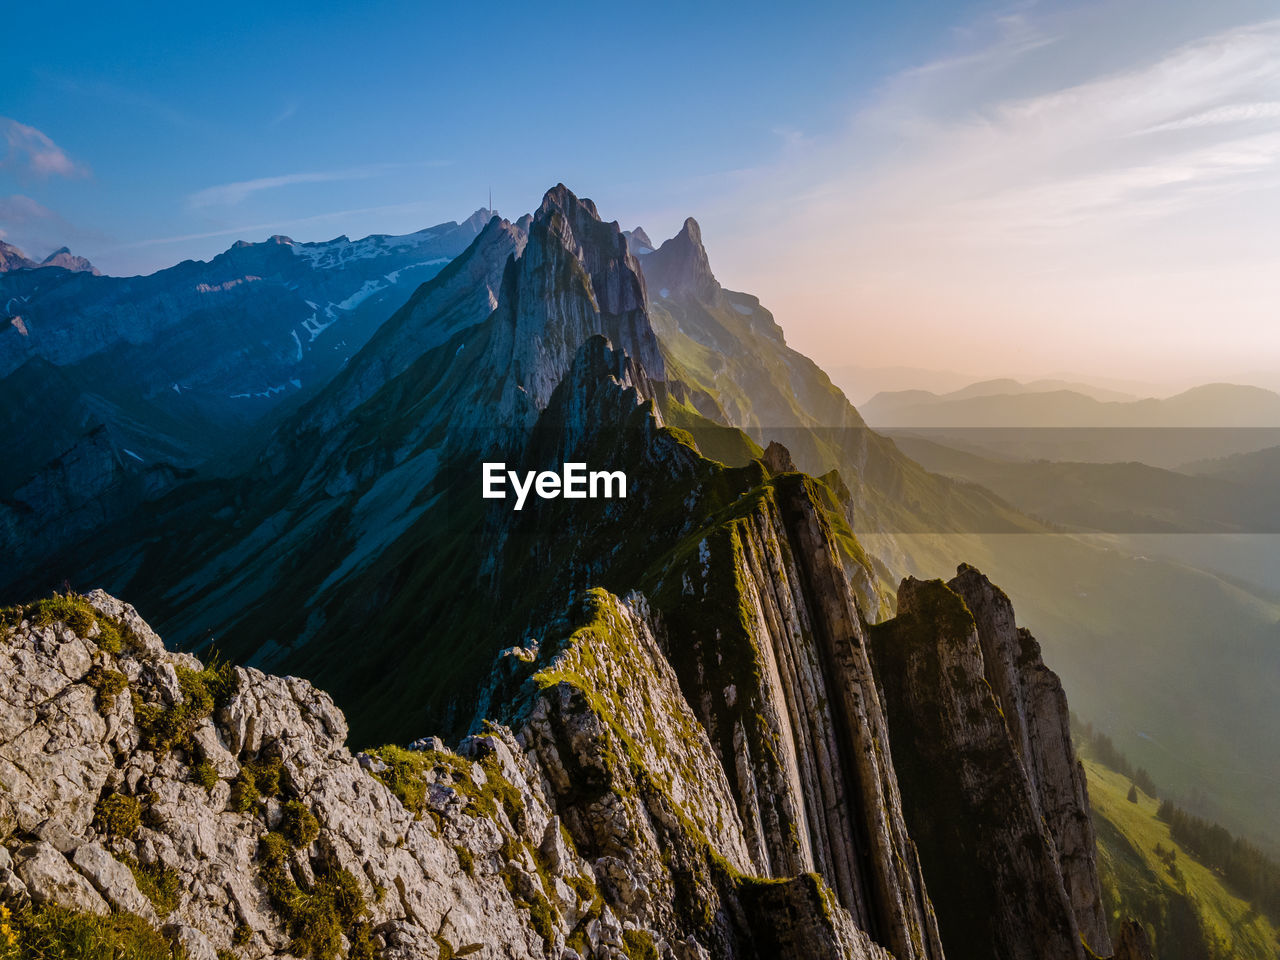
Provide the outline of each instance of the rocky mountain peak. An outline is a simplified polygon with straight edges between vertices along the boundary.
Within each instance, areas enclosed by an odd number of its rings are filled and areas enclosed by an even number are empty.
[[[476,233],[495,218],[499,216],[498,211],[482,207],[478,209],[469,217],[460,224]]]
[[[41,262],[40,266],[56,266],[75,272],[87,272],[96,276],[101,275],[99,270],[86,258],[72,254],[68,247],[63,246],[53,252]]]
[[[59,267],[72,272],[86,272],[96,276],[101,275],[99,270],[86,258],[72,254],[67,246],[58,248],[41,261],[32,260],[26,253],[16,246],[0,241],[0,273],[23,269],[35,269],[43,267]]]
[[[39,265],[35,262],[28,258],[24,251],[13,245],[0,241],[0,272],[7,272],[13,270],[28,269]]]
[[[652,241],[642,227],[637,227],[632,230],[624,233],[627,238],[630,247],[633,253],[637,255],[642,255],[654,252],[655,246]]]
[[[545,193],[538,211],[538,216],[543,216],[557,209],[567,215],[580,208],[588,213],[594,219],[599,220],[600,216],[594,202],[587,198],[578,198],[564,183],[558,183]]]
[[[717,304],[723,296],[722,288],[712,272],[707,254],[702,242],[700,226],[694,218],[688,217],[677,235],[665,242],[654,252],[644,256],[643,265],[647,281],[652,289],[659,292],[666,290],[669,294],[688,294],[707,304]]]
[[[561,183],[548,190],[529,227],[527,244],[504,284],[501,308],[507,319],[501,325],[502,336],[495,344],[494,362],[510,357],[512,375],[508,385],[519,389],[541,410],[566,371],[580,343],[599,333],[623,351],[653,379],[665,379],[665,364],[647,314],[644,280],[617,222],[603,223],[593,202],[578,198]]]

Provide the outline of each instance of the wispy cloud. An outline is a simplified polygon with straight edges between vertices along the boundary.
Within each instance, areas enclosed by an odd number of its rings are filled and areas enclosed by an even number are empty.
[[[795,338],[803,348],[844,351],[861,362],[967,363],[972,370],[1014,369],[1035,356],[1048,369],[1072,362],[1121,366],[1139,356],[1161,363],[1207,363],[1210,356],[1280,354],[1273,309],[1280,291],[1280,255],[1274,241],[1280,206],[1280,20],[1233,26],[1183,42],[1127,50],[1118,41],[1099,57],[1097,36],[1133,35],[1132,8],[1119,4],[1039,23],[1032,9],[974,31],[962,51],[903,72],[885,83],[875,99],[861,104],[848,129],[788,146],[777,163],[728,188],[719,202],[726,236],[708,232],[755,287],[805,324]],[[767,252],[749,243],[738,210],[770,223],[775,242]],[[1150,323],[1160,316],[1160,337],[1152,339]],[[1215,336],[1205,340],[1211,317]]]
[[[261,192],[301,184],[357,180],[376,176],[381,172],[368,168],[353,170],[309,172],[300,172],[217,185],[202,189],[190,195],[187,200],[188,207],[194,209],[216,206],[232,206],[242,203],[246,198]]]
[[[54,212],[28,196],[16,194],[5,197],[0,197],[0,222],[11,228],[24,226],[36,221],[50,219],[57,216]]]
[[[1145,134],[1231,124],[1240,124],[1280,118],[1280,101],[1266,101],[1257,103],[1231,104],[1213,108],[1176,120],[1165,121],[1139,132]]]
[[[4,132],[7,151],[0,165],[42,178],[52,176],[73,177],[87,176],[89,172],[85,166],[76,162],[46,134],[38,129],[7,117],[0,117],[0,127]]]
[[[300,172],[258,178],[208,187],[190,194],[187,199],[187,204],[190,209],[238,205],[253,195],[266,191],[303,184],[364,180],[384,176],[410,166],[440,166],[432,163],[413,164],[383,163],[339,170]]]
[[[191,131],[207,130],[207,122],[200,117],[186,112],[152,96],[105,79],[73,77],[37,68],[34,75],[40,83],[49,85],[78,100],[91,100],[109,106],[122,124],[136,123],[138,114],[149,123],[159,122],[175,128]],[[97,109],[98,107],[83,104],[85,109]]]
[[[294,116],[297,112],[299,105],[295,102],[290,102],[284,106],[280,112],[269,121],[268,126],[275,127]]]
[[[430,205],[425,200],[413,202],[347,209],[309,216],[242,225],[214,230],[148,239],[115,247],[113,251],[136,249],[225,237],[266,236],[268,232],[311,225],[358,216],[376,216],[402,214],[430,210]]]
[[[27,251],[29,255],[40,257],[57,248],[66,245],[78,248],[82,245],[102,243],[105,239],[102,234],[82,229],[71,223],[54,210],[23,194],[0,196],[0,235]]]

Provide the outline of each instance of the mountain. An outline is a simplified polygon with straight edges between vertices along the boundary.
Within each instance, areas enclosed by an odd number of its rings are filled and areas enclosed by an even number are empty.
[[[533,647],[507,649],[495,664],[489,705],[497,711],[451,748],[435,737],[351,754],[343,712],[311,684],[170,653],[133,608],[100,591],[4,610],[0,642],[0,756],[0,897],[27,905],[6,929],[12,949],[73,929],[130,955],[216,957],[235,950],[257,957],[427,956],[765,958],[1090,957],[1110,953],[1091,848],[1066,856],[1075,835],[1089,840],[1087,804],[1070,740],[1043,738],[1021,746],[1002,716],[1048,731],[1067,722],[1054,675],[1023,658],[995,699],[983,673],[1011,659],[1008,631],[984,632],[989,668],[972,618],[947,642],[967,644],[971,677],[921,676],[913,690],[983,703],[988,714],[981,742],[959,714],[945,735],[971,743],[984,765],[1005,771],[1021,789],[999,795],[1000,811],[1024,832],[973,833],[926,784],[902,785],[917,817],[931,803],[928,834],[944,851],[965,850],[974,888],[1000,890],[981,926],[940,931],[926,887],[961,868],[922,846],[920,861],[901,817],[898,778],[866,643],[820,513],[814,513],[806,478],[790,473],[746,511],[757,536],[789,532],[795,552],[789,570],[815,587],[813,609],[758,606],[753,623],[723,616],[724,561],[688,558],[677,619],[665,622],[642,594],[583,593]],[[702,687],[670,657],[685,636],[716,658],[743,686]],[[981,804],[990,780],[967,773],[970,759],[959,753],[943,758],[935,773],[969,785],[961,803]],[[997,836],[1009,836],[1038,855],[996,865]],[[906,601],[913,631],[957,628]],[[803,636],[771,625],[776,615],[800,616],[816,632]],[[784,702],[803,708],[812,740],[782,712]],[[878,657],[896,651],[892,621],[880,632]],[[780,724],[786,736],[760,741],[749,727]],[[974,589],[993,590],[975,570],[960,573]],[[776,763],[781,779],[744,785]],[[1122,946],[1115,960],[1151,957]]]
[[[1280,479],[1280,445],[1253,452],[1208,460],[1203,460],[1185,464],[1180,467],[1180,472],[1196,476],[1212,477],[1250,486],[1274,486]]]
[[[818,366],[789,347],[780,327],[756,298],[718,285],[694,220],[658,247],[602,221],[594,205],[557,186],[534,214],[513,223],[490,218],[468,248],[417,290],[331,378],[273,415],[233,462],[161,481],[140,505],[122,484],[81,502],[82,524],[39,563],[13,560],[42,539],[6,534],[4,593],[17,599],[68,581],[128,595],[179,647],[216,648],[241,663],[304,677],[329,689],[346,712],[358,743],[405,739],[430,731],[459,736],[483,713],[493,656],[543,636],[574,596],[597,586],[619,599],[642,590],[666,624],[679,606],[685,579],[663,575],[675,566],[699,583],[703,558],[746,557],[732,580],[781,605],[769,629],[813,621],[815,581],[794,572],[756,579],[796,551],[810,525],[781,522],[787,475],[805,471],[805,511],[820,515],[860,619],[876,624],[893,617],[903,577],[930,580],[973,561],[1007,588],[1083,715],[1108,726],[1129,752],[1181,792],[1199,787],[1241,832],[1264,834],[1275,820],[1275,757],[1266,736],[1274,676],[1274,606],[1199,571],[1136,558],[1037,521],[985,488],[932,474],[871,429]],[[823,743],[831,738],[799,718],[791,735],[777,693],[756,697],[771,734],[745,714],[741,728],[711,714],[727,686],[749,689],[754,677],[699,693],[705,677],[722,678],[706,638],[674,666],[691,704],[737,772],[735,737],[769,762],[731,775],[742,795],[778,795],[794,767],[769,760],[773,742]],[[499,461],[521,474],[576,461],[626,473],[626,499],[513,503],[477,497],[482,463]],[[38,518],[72,515],[61,495],[112,462],[108,437],[67,460]],[[827,824],[800,843],[834,850]],[[839,676],[824,672],[822,686],[839,687]],[[689,614],[686,636],[701,627]]]
[[[693,957],[813,957],[1084,956],[1111,953],[1080,825],[1087,809],[1069,739],[1021,735],[1065,724],[1065,704],[1051,695],[1056,679],[1039,668],[1004,676],[1011,634],[982,627],[912,607],[910,580],[894,596],[850,525],[860,510],[883,526],[907,521],[921,501],[895,507],[892,490],[866,490],[877,476],[1019,530],[1017,515],[987,495],[928,474],[870,432],[816,366],[786,349],[772,318],[715,284],[692,221],[644,267],[615,223],[603,223],[594,205],[558,185],[527,220],[491,219],[467,249],[417,291],[328,384],[280,422],[241,475],[193,479],[61,555],[76,579],[123,585],[185,646],[213,646],[245,667],[213,672],[175,655],[104,650],[98,666],[137,685],[113,725],[61,717],[91,741],[60,743],[56,758],[133,797],[140,768],[162,807],[148,821],[198,823],[197,836],[246,836],[211,871],[263,879],[256,923],[266,949],[313,953],[315,915],[291,912],[359,886],[361,908],[329,916],[324,929],[418,956],[435,935],[522,955],[561,955],[571,939],[596,956],[601,936]],[[897,654],[895,604],[912,623],[969,648],[964,678],[937,671],[932,693],[960,705],[936,730],[969,808],[997,789],[1002,812],[1019,830],[989,834],[990,852],[968,856],[973,876],[992,889],[993,927],[973,933],[954,923],[956,899],[931,900],[932,877],[945,891],[972,828],[897,765],[894,726],[915,710],[873,665]],[[92,650],[55,650],[42,619],[82,626],[149,635],[128,609],[97,593],[91,617],[71,597],[10,613],[20,657],[91,666]],[[626,478],[612,497],[533,498],[522,506],[478,496],[483,462],[524,473],[576,462]],[[194,927],[223,950],[237,928],[218,885],[181,875],[177,927]],[[72,870],[91,815],[51,807],[42,785],[62,777],[60,767],[5,785],[46,818],[71,819]],[[723,416],[727,404],[743,419],[790,412],[797,453],[772,440],[766,449]],[[348,722],[357,744],[444,736],[421,757],[394,747],[367,752],[373,783],[341,749]],[[38,843],[16,850],[17,877],[65,876],[67,867]],[[829,437],[796,396],[828,403],[853,432]],[[719,370],[693,366],[710,336],[729,337]],[[795,464],[829,458],[852,464],[854,473],[803,474]],[[263,667],[330,687],[345,718],[303,681],[267,679]],[[247,810],[225,812],[221,782],[239,780]],[[450,797],[492,826],[453,826]],[[1012,841],[1036,850],[1006,868],[997,852]],[[276,759],[286,773],[258,792],[259,771]],[[14,731],[24,729],[33,697],[18,692]],[[1008,933],[1029,919],[1046,947]],[[663,343],[658,324],[680,324],[686,338]],[[459,900],[485,906],[457,908],[458,937],[442,926]],[[910,820],[929,825],[930,846],[917,845]],[[189,776],[212,784],[185,792],[170,783]],[[773,379],[751,394],[741,381],[760,373]],[[406,809],[422,811],[424,827],[406,827]],[[972,772],[980,756],[1000,775]],[[56,701],[89,703],[85,689]],[[754,349],[771,340],[777,363]]]
[[[989,396],[995,394],[1018,394],[1054,392],[1066,390],[1079,393],[1101,402],[1130,402],[1139,399],[1135,394],[1082,382],[1048,378],[1022,382],[1009,378],[996,379],[971,383],[951,394],[953,398],[959,399],[970,396]]]
[[[0,528],[19,549],[4,562],[9,572],[45,561],[85,534],[201,471],[226,474],[257,449],[263,433],[284,413],[331,379],[417,284],[435,274],[472,241],[489,216],[483,210],[461,224],[449,222],[414,234],[302,244],[280,236],[259,244],[240,242],[208,263],[188,261],[146,277],[121,278],[57,269],[21,270],[0,275],[0,294],[9,322],[0,329],[0,417]],[[62,250],[50,262],[67,260]]]
[[[16,270],[37,268],[39,264],[27,257],[22,250],[10,244],[0,241],[0,273]]]
[[[976,381],[977,377],[952,370],[934,370],[908,366],[871,367],[852,365],[832,365],[824,367],[834,381],[857,406],[861,407],[878,393],[911,390],[928,390],[937,393],[943,393],[958,389]]]
[[[1027,506],[1054,503],[1072,510],[1076,527],[1102,522],[1127,529],[1264,530],[1276,499],[1271,489],[1212,487],[1142,466],[1083,467],[1088,484],[1038,488],[1037,475],[1055,468],[1029,465],[1026,482],[993,491],[936,462],[925,462],[955,479],[925,469],[909,455],[920,451],[899,433],[893,442],[869,427],[817,365],[787,346],[783,332],[757,298],[707,286],[703,258],[695,252],[683,274],[711,295],[699,299],[647,255],[638,256],[650,293],[649,311],[671,375],[694,387],[684,404],[663,407],[669,422],[685,428],[682,412],[700,413],[743,429],[760,446],[785,443],[800,467],[850,491],[842,500],[851,534],[871,564],[880,598],[889,597],[904,575],[926,580],[949,575],[961,561],[977,564],[1005,587],[1062,677],[1078,712],[1106,728],[1128,752],[1180,795],[1199,797],[1198,812],[1273,846],[1280,804],[1274,785],[1280,766],[1268,733],[1280,719],[1269,692],[1280,676],[1275,638],[1280,606],[1272,592],[1253,585],[1274,577],[1275,538],[1251,536],[1243,553],[1225,544],[1213,553],[1239,557],[1230,568],[1196,547],[1220,537],[1163,536],[1159,551],[1148,551],[1151,536],[1068,534],[1059,523],[1027,515]],[[1184,463],[1188,451],[1263,444],[1267,429],[1160,428],[1137,430],[989,430],[982,442],[1045,446],[1053,453],[1098,451],[1103,441],[1131,455],[1137,438],[1173,466]],[[692,421],[686,425],[708,450],[718,437]],[[958,429],[940,440],[960,448],[977,430]],[[861,610],[875,620],[875,599],[861,591]],[[984,461],[1009,459],[973,443]],[[1147,472],[1158,480],[1150,498],[1141,489]],[[693,236],[674,242],[671,249],[694,250]],[[1106,493],[1101,505],[1089,500],[1092,490]],[[893,606],[884,602],[878,617],[891,615]],[[858,568],[850,564],[849,577],[858,584]]]
[[[67,247],[61,247],[39,262],[32,260],[18,248],[0,240],[0,273],[23,269],[37,269],[43,267],[57,267],[73,272],[88,272],[95,276],[101,274],[86,258],[72,254]]]
[[[713,276],[696,220],[688,219],[677,236],[663,243],[654,253],[638,257],[650,293],[649,312],[671,375],[694,389],[684,405],[691,413],[739,428],[763,446],[775,440],[788,447],[801,469],[821,476],[837,470],[848,492],[850,522],[859,535],[987,531],[1013,533],[1045,529],[981,489],[956,484],[923,470],[867,424],[818,364],[788,346],[782,329],[755,296],[723,289]],[[882,556],[888,564],[881,585],[892,590],[904,569]],[[681,411],[670,406],[666,415],[679,417]]]
[[[944,406],[963,400],[999,397],[1004,398],[1047,393],[1081,396],[1103,403],[1138,401],[1138,397],[1123,392],[1096,387],[1085,383],[1052,379],[1043,379],[1027,382],[1018,381],[1011,378],[1000,378],[972,382],[940,395],[923,389],[884,391],[875,394],[860,406],[875,422],[892,421],[895,415],[907,416],[914,415],[921,407]]]
[[[75,272],[87,272],[97,276],[101,275],[99,270],[86,258],[72,254],[68,248],[64,246],[56,250],[41,262],[39,266],[56,266]]]

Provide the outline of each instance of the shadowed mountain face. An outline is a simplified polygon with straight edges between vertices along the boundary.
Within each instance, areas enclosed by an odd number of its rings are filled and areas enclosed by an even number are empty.
[[[462,224],[448,223],[403,237],[376,236],[353,242],[342,237],[328,243],[300,244],[281,236],[259,244],[240,243],[208,263],[186,262],[146,277],[102,277],[60,250],[45,263],[58,265],[0,273],[0,303],[6,321],[0,329],[0,531],[18,547],[0,565],[6,582],[23,569],[50,560],[78,538],[198,472],[216,475],[233,474],[257,449],[269,425],[331,379],[411,291],[469,245],[488,218],[483,211]]]

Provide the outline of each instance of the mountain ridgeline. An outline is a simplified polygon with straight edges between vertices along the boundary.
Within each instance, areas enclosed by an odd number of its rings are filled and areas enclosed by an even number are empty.
[[[262,243],[239,243],[208,263],[188,261],[142,278],[101,276],[61,252],[45,263],[0,269],[0,528],[0,536],[12,547],[0,563],[0,580],[8,583],[64,553],[81,538],[200,474],[235,475],[278,419],[329,381],[414,288],[467,248],[489,216],[481,210],[463,223],[446,223],[412,234],[303,244],[278,236]]]
[[[1068,734],[1065,696],[1003,594],[969,566],[950,582],[905,580],[893,594],[890,567],[869,557],[852,529],[914,530],[946,517],[1011,531],[1039,528],[987,493],[930,475],[869,430],[815,365],[786,348],[781,331],[754,298],[723,290],[711,275],[694,221],[656,251],[642,234],[624,234],[561,184],[515,224],[494,216],[342,365],[226,471],[196,470],[131,506],[123,501],[12,580],[9,590],[91,581],[133,601],[181,648],[215,648],[241,667],[211,667],[165,649],[133,610],[103,592],[7,610],[2,648],[25,680],[4,702],[0,879],[38,906],[77,890],[79,910],[125,909],[161,923],[194,956],[423,956],[936,959],[1142,957],[1142,936],[1111,937],[1102,911],[1085,783]],[[479,496],[481,462],[533,471],[572,461],[627,475],[625,498],[531,501],[522,512]],[[176,874],[178,892],[162,918],[105,858]],[[112,795],[147,814],[122,832],[92,802]],[[355,743],[417,743],[348,753],[348,722]],[[760,442],[781,427],[794,443]]]

